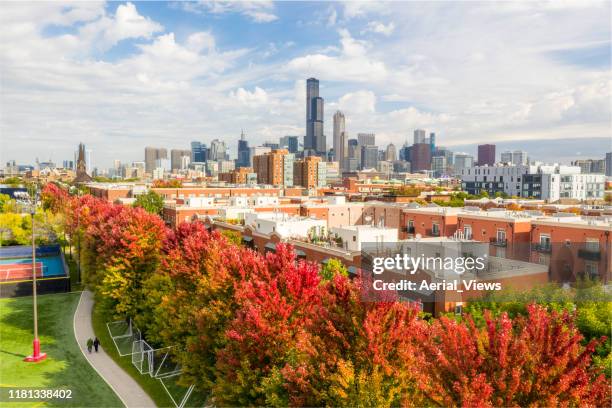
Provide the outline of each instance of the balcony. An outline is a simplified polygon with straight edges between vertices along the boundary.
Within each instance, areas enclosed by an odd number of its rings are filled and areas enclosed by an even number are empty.
[[[405,226],[402,228],[403,232],[405,232],[409,234],[414,234],[415,232],[415,227],[413,226]]]
[[[440,235],[440,231],[438,230],[437,230],[430,229],[426,230],[426,235],[429,237],[439,237]]]
[[[508,240],[504,239],[491,238],[490,243],[491,245],[499,247],[506,247],[507,245],[507,241]]]
[[[579,257],[586,260],[595,261],[599,261],[601,258],[601,254],[599,250],[594,248],[588,248],[584,247],[586,248],[580,248],[578,251],[578,257]]]
[[[534,245],[534,250],[538,252],[549,253],[553,252],[552,251],[552,247],[550,243],[540,243]]]

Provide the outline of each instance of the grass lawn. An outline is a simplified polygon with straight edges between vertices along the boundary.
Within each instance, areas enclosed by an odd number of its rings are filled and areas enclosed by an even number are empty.
[[[47,353],[47,359],[38,363],[27,363],[22,361],[25,356],[30,354],[32,350],[33,324],[32,317],[32,297],[0,299],[0,387],[14,387],[18,388],[31,387],[49,389],[72,389],[72,400],[49,400],[40,403],[31,401],[27,402],[6,404],[6,401],[0,401],[0,406],[30,406],[117,407],[124,406],[111,389],[90,365],[79,350],[73,331],[73,316],[79,300],[80,293],[64,293],[38,296],[38,308],[39,334],[42,351]],[[6,389],[1,395],[7,396]]]
[[[92,321],[95,334],[100,340],[101,344],[106,344],[105,350],[110,357],[125,371],[140,384],[143,389],[153,400],[158,407],[170,407],[174,408],[175,406],[163,387],[160,380],[153,378],[147,374],[141,374],[132,363],[131,355],[120,357],[110,336],[107,328],[106,323],[113,320],[111,312],[103,307],[97,301],[94,306]]]

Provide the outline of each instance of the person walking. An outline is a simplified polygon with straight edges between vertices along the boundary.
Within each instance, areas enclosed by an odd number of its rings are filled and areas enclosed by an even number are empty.
[[[100,342],[98,338],[96,336],[93,342],[93,344],[96,354],[98,351],[98,349],[100,345]]]
[[[92,352],[92,348],[94,344],[94,341],[90,338],[88,338],[86,345],[87,343],[87,349],[90,354]]]

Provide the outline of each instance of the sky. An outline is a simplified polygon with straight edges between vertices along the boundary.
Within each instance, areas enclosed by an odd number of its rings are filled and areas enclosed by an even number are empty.
[[[225,140],[233,156],[242,128],[252,146],[287,135],[305,134],[305,78],[319,78],[321,95],[325,100],[325,131],[331,148],[333,113],[340,108],[345,114],[350,138],[361,132],[375,132],[378,146],[402,145],[418,127],[437,133],[438,145],[461,148],[483,142],[517,146],[538,144],[542,160],[592,153],[602,155],[612,149],[611,1],[559,1],[547,2],[267,2],[34,2],[3,3],[0,18],[0,162],[14,159],[21,164],[52,160],[59,164],[72,157],[79,141],[93,151],[93,166],[109,167],[116,158],[125,162],[143,160],[145,146],[188,148],[191,141]],[[573,143],[555,143],[570,138]]]

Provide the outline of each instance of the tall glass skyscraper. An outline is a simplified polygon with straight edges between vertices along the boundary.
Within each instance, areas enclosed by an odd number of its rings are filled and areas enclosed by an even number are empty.
[[[323,155],[326,153],[326,141],[323,133],[324,117],[324,102],[323,98],[319,97],[319,81],[314,78],[308,78],[306,85],[306,134],[304,140],[304,150],[310,154]]]
[[[244,132],[241,132],[241,137],[238,143],[238,149],[237,154],[236,167],[240,168],[241,167],[249,167],[250,161],[250,152],[248,142],[245,138]]]

